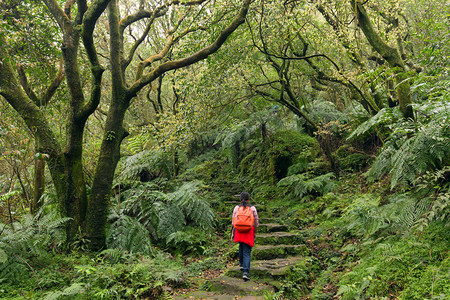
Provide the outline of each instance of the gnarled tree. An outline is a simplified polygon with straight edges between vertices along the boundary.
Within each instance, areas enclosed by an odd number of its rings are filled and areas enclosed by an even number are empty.
[[[176,0],[166,1],[140,1],[137,7],[128,7],[117,0],[96,0],[89,3],[85,0],[68,0],[63,7],[55,0],[42,0],[51,15],[57,23],[62,40],[61,47],[67,87],[69,92],[68,115],[66,127],[65,144],[53,133],[51,119],[32,100],[19,82],[18,75],[13,67],[16,63],[9,54],[8,39],[4,33],[0,31],[0,94],[21,116],[35,137],[38,151],[48,155],[48,165],[63,215],[73,218],[66,229],[70,241],[79,229],[84,228],[95,250],[104,246],[106,218],[114,173],[120,157],[120,145],[128,133],[124,125],[124,118],[131,101],[140,91],[166,72],[185,67],[203,60],[218,50],[226,40],[244,21],[251,1],[225,1],[220,5],[207,0],[185,1]],[[106,68],[111,74],[108,109],[100,152],[93,178],[92,191],[88,199],[83,164],[83,137],[87,121],[97,108],[105,92],[102,88]],[[182,45],[182,38],[190,34],[198,34],[200,44],[178,49],[176,45]],[[85,72],[82,62],[83,52],[90,62],[90,72]],[[158,47],[148,43],[152,39],[164,42]],[[100,32],[104,21],[109,32]],[[107,39],[109,45],[105,46],[103,39]],[[103,20],[105,13],[109,18]]]

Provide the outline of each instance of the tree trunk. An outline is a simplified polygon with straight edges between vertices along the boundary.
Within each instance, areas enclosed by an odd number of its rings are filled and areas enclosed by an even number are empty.
[[[123,46],[121,33],[119,25],[119,11],[118,0],[112,0],[108,6],[108,14],[110,34],[110,62],[112,81],[112,92],[111,103],[106,122],[104,135],[94,177],[94,181],[88,203],[86,226],[92,249],[99,250],[105,246],[105,234],[108,209],[115,169],[120,158],[120,146],[122,141],[128,134],[123,125],[124,116],[132,98],[143,88],[155,80],[166,72],[188,66],[206,58],[217,51],[231,34],[244,22],[251,0],[243,0],[241,9],[235,18],[218,36],[210,45],[187,57],[177,60],[164,62],[143,76],[143,70],[139,71],[136,81],[128,88],[126,86],[123,65]]]
[[[120,157],[120,146],[122,141],[128,134],[122,125],[124,113],[115,111],[109,114],[106,125],[99,158],[95,172],[91,195],[88,202],[86,224],[86,228],[88,236],[91,242],[92,249],[98,250],[104,247],[105,243],[105,236],[106,224],[112,185],[115,170]]]
[[[47,162],[55,189],[62,216],[71,217],[71,221],[67,222],[66,231],[69,243],[71,241],[83,220],[79,210],[85,194],[85,186],[84,181],[79,179],[82,175],[81,168],[81,155],[76,156],[64,155],[50,126],[43,113],[31,99],[27,96],[19,82],[10,62],[10,58],[5,48],[6,44],[5,39],[0,39],[0,93],[14,109],[18,112],[25,122],[35,138],[36,144],[37,152],[49,155]],[[78,134],[82,136],[82,132]]]
[[[35,157],[34,183],[34,187],[33,198],[31,205],[31,213],[34,215],[40,208],[42,204],[40,200],[45,190],[45,160],[41,158]]]
[[[128,108],[131,98],[127,93],[125,87],[123,70],[121,66],[123,52],[119,26],[119,15],[118,0],[112,0],[108,6],[108,16],[110,28],[110,55],[112,91],[111,104],[108,113],[100,153],[95,172],[91,195],[88,202],[88,209],[86,227],[89,238],[91,242],[91,248],[95,250],[100,250],[105,246],[107,217],[112,185],[114,177],[114,173],[120,157],[120,146],[123,140],[128,134],[123,125],[124,116]]]
[[[362,3],[357,0],[350,0],[350,3],[357,17],[359,26],[363,32],[371,46],[386,60],[393,69],[393,70],[396,75],[395,79],[397,84],[396,90],[400,108],[404,117],[414,119],[414,114],[411,105],[412,102],[410,92],[410,86],[408,80],[408,76],[405,71],[404,63],[397,49],[391,47],[383,41],[373,27],[366,11]]]
[[[178,176],[180,171],[179,154],[177,149],[174,149],[173,156],[173,175],[174,177]]]

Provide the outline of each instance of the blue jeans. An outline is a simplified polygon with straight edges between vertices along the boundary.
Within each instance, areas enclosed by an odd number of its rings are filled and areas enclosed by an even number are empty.
[[[250,268],[251,254],[252,247],[245,243],[241,242],[239,244],[239,265],[243,268],[243,272],[245,273],[249,273]]]

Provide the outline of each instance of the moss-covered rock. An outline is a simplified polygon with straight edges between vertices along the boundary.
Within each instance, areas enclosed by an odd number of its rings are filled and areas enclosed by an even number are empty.
[[[266,182],[273,183],[287,176],[289,167],[298,163],[307,163],[313,161],[317,156],[320,151],[320,147],[317,141],[312,137],[294,130],[281,130],[274,133],[267,139],[262,146],[251,149],[248,153],[241,161],[239,167],[241,174]]]

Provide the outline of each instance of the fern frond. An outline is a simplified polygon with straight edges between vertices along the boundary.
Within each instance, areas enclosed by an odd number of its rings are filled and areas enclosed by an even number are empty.
[[[25,215],[20,222],[16,222],[12,226],[1,224],[2,232],[0,236],[0,280],[19,281],[26,279],[30,275],[29,270],[29,264],[33,264],[33,261],[38,261],[44,257],[48,256],[48,248],[53,245],[62,243],[66,238],[61,227],[68,221],[68,218],[61,219],[53,215],[42,215],[40,219],[37,216]]]
[[[208,202],[203,199],[199,196],[199,190],[202,182],[197,181],[193,181],[184,184],[176,191],[168,195],[174,202],[182,208],[185,213],[187,219],[192,221],[196,224],[204,228],[212,227],[215,219],[215,215],[210,206]]]
[[[382,125],[388,125],[396,123],[396,121],[402,118],[401,114],[398,108],[382,108],[376,115],[364,122],[355,129],[346,140],[350,140],[354,138],[365,134],[376,127]]]
[[[168,236],[166,240],[167,245],[175,247],[179,245],[180,244],[193,244],[193,238],[191,234],[187,232],[179,231],[175,232],[174,232],[169,235]]]
[[[68,287],[61,291],[52,292],[48,293],[44,299],[45,300],[56,300],[66,298],[73,296],[82,294],[85,292],[85,288],[83,283],[73,283],[72,285]]]
[[[213,226],[215,216],[208,202],[201,197],[201,191],[202,183],[198,181],[192,181],[184,184],[173,192],[167,194],[153,189],[153,186],[148,187],[145,183],[141,184],[122,193],[120,198],[122,202],[117,199],[112,201],[114,205],[109,215],[110,227],[108,231],[108,246],[113,248],[124,249],[139,251],[134,244],[133,239],[139,240],[135,236],[141,225],[147,235],[155,240],[165,240],[173,233],[185,231],[187,224],[198,226],[204,228],[209,228]]]
[[[158,228],[159,217],[158,212],[155,206],[156,202],[168,202],[168,198],[167,195],[159,191],[151,190],[146,188],[146,184],[143,184],[135,188],[127,191],[122,195],[125,200],[121,205],[124,214],[135,217],[145,226],[155,240],[158,236],[157,232]]]
[[[185,216],[181,207],[173,203],[162,206],[159,207],[159,216],[158,233],[159,237],[165,239],[171,234],[178,231],[182,231],[186,224]]]
[[[334,173],[329,173],[322,175],[308,179],[302,174],[293,175],[286,177],[282,179],[278,182],[277,186],[282,187],[287,187],[295,196],[300,198],[308,194],[318,193],[316,194],[323,195],[329,192],[331,192],[335,185],[332,180]]]
[[[399,150],[392,156],[391,184],[391,188],[413,182],[418,175],[423,173],[428,170],[433,169],[440,169],[444,166],[450,164],[450,127],[449,123],[450,119],[446,117],[442,120],[431,122],[424,127],[412,137],[403,143]]]
[[[391,143],[387,143],[383,149],[380,153],[376,158],[370,169],[364,174],[370,182],[378,180],[390,172],[392,164],[392,158],[396,151],[394,147],[393,147]]]
[[[120,175],[122,179],[138,179],[142,174],[146,172],[150,174],[154,174],[154,177],[169,176],[172,172],[172,167],[171,158],[168,152],[166,152],[161,149],[157,150],[147,151],[140,152],[134,155],[126,157],[125,159],[121,160],[120,171],[121,169]]]
[[[137,220],[131,217],[121,214],[123,215],[118,215],[116,220],[108,227],[106,241],[108,248],[114,248],[128,251],[136,253],[137,252],[144,254],[150,255],[153,251],[149,233],[145,227]]]
[[[100,256],[102,256],[107,259],[113,263],[117,263],[121,262],[124,258],[124,252],[122,249],[114,248],[108,248],[110,249],[106,249],[99,253]]]
[[[392,125],[394,129],[391,134],[388,140],[370,169],[366,174],[369,180],[377,180],[387,173],[391,173],[391,187],[392,189],[398,186],[405,186],[414,182],[417,177],[427,171],[435,169],[441,169],[450,164],[450,114],[447,105],[423,105],[419,108],[427,112],[432,111],[436,113],[425,123],[411,122],[403,120]],[[361,131],[356,130],[353,134],[356,134]],[[373,125],[373,121],[372,123],[365,125]]]

